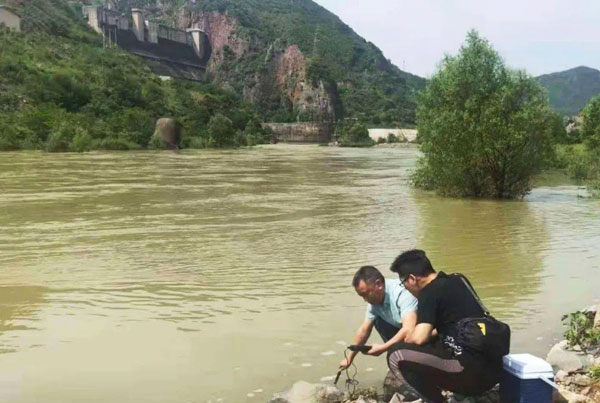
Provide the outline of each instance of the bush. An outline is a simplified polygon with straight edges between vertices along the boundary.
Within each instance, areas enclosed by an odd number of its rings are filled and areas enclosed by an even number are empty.
[[[91,148],[103,150],[124,151],[131,150],[136,150],[140,148],[139,145],[118,137],[108,137],[100,140],[96,140],[93,144]]]
[[[379,137],[376,142],[378,144],[385,144],[387,141],[385,137]]]
[[[342,133],[340,138],[338,142],[340,146],[347,147],[369,147],[374,145],[375,143],[370,137],[367,127],[361,123],[356,123],[347,129],[342,129]]]
[[[500,198],[521,198],[530,191],[531,178],[545,167],[552,153],[552,133],[554,126],[553,113],[550,109],[545,91],[538,82],[521,71],[512,71],[506,68],[499,54],[483,39],[475,31],[471,31],[457,56],[447,56],[443,61],[440,69],[431,79],[421,97],[417,113],[417,121],[423,161],[413,176],[414,185],[436,190],[442,195]]]
[[[388,143],[396,143],[400,142],[399,138],[392,133],[388,133],[387,140]]]
[[[581,128],[581,137],[584,143],[592,150],[600,150],[600,96],[596,96],[585,106],[581,114],[583,118],[583,122]]]
[[[594,366],[589,369],[590,378],[591,377],[596,381],[600,381],[600,366]]]
[[[208,128],[209,137],[216,148],[224,148],[233,147],[235,144],[234,140],[235,132],[233,126],[232,121],[223,115],[221,114],[217,114],[210,119]]]
[[[567,326],[568,326],[565,337],[570,346],[578,345],[585,351],[587,348],[597,346],[600,342],[600,329],[594,329],[593,325],[595,316],[595,312],[586,312],[578,311],[564,316],[562,317],[563,322],[568,320]]]
[[[187,146],[187,148],[196,149],[200,149],[211,148],[214,146],[212,141],[210,138],[198,136],[199,137],[193,137],[189,139]]]
[[[72,122],[66,121],[59,124],[56,128],[51,131],[46,144],[46,150],[49,152],[65,152],[70,151],[70,146],[72,141],[77,133],[77,129]]]
[[[77,128],[75,136],[74,136],[70,146],[70,149],[75,152],[86,152],[91,150],[92,146],[93,140],[86,130],[81,128]]]

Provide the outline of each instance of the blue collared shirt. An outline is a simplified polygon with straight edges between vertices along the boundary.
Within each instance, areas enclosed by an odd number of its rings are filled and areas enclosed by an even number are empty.
[[[383,303],[377,305],[367,304],[366,319],[374,321],[377,316],[395,327],[401,327],[403,317],[408,313],[417,310],[417,300],[401,283],[399,279],[385,279],[385,295]]]

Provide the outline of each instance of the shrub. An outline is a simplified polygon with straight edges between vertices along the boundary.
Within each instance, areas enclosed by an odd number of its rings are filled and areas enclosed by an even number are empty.
[[[600,382],[600,366],[594,366],[589,369],[589,373],[592,378],[596,381]]]
[[[400,141],[400,139],[393,133],[388,133],[388,135],[387,142],[391,144],[394,143],[399,143]]]
[[[70,149],[75,152],[86,152],[91,150],[93,141],[92,137],[88,133],[85,129],[81,128],[77,128],[76,133],[71,142]]]
[[[552,153],[553,113],[550,109],[545,91],[537,81],[521,71],[512,71],[507,68],[498,53],[483,39],[475,31],[471,31],[457,56],[445,56],[440,69],[431,79],[421,97],[417,113],[417,121],[424,162],[419,167],[412,180],[416,185],[436,190],[443,195],[499,198],[520,198],[529,192],[531,179],[545,167]]]
[[[139,145],[118,137],[108,137],[103,139],[94,141],[92,148],[97,149],[104,150],[123,151],[132,150],[136,150],[140,148]]]
[[[369,133],[367,128],[364,124],[360,123],[356,123],[346,130],[342,129],[342,134],[339,140],[340,146],[347,147],[370,147],[376,143],[370,138]]]
[[[70,151],[70,146],[72,141],[77,133],[79,128],[76,127],[73,122],[68,121],[64,121],[51,131],[46,144],[46,150],[50,152],[65,152]]]
[[[211,139],[206,137],[196,136],[198,137],[193,137],[189,139],[187,147],[193,149],[199,149],[212,148],[213,144]]]
[[[234,140],[235,132],[233,126],[232,121],[223,115],[221,114],[217,114],[210,119],[208,128],[209,137],[216,148],[223,148],[232,147],[235,145]]]
[[[584,351],[588,348],[600,344],[600,329],[595,329],[593,328],[595,313],[593,312],[587,312],[577,311],[563,316],[562,321],[568,321],[567,325],[568,327],[565,333],[565,337],[571,347],[572,346],[579,345]]]
[[[600,96],[596,96],[585,106],[581,114],[583,118],[581,129],[581,137],[585,144],[592,150],[600,150]]]
[[[385,137],[379,137],[376,142],[378,144],[385,144],[387,141]]]

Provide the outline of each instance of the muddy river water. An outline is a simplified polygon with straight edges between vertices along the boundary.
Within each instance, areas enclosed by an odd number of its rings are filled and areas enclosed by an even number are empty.
[[[550,344],[561,335],[561,315],[598,301],[600,294],[600,202],[581,198],[585,190],[570,183],[543,180],[523,202],[446,199],[411,188],[406,181],[418,155],[416,149],[350,149],[283,145],[236,151],[51,154],[29,152],[0,154],[0,401],[26,402],[261,402],[299,380],[329,382],[357,325],[363,320],[365,306],[350,285],[353,273],[363,264],[373,264],[390,277],[389,266],[399,252],[416,246],[427,251],[436,269],[466,273],[494,314],[513,325],[513,351],[545,355]],[[378,386],[386,372],[385,358],[361,357],[356,360],[361,386]]]

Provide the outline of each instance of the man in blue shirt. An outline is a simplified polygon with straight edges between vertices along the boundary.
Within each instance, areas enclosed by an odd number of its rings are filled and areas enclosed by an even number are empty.
[[[374,327],[380,335],[384,344],[373,344],[367,354],[377,356],[385,352],[394,344],[405,340],[406,336],[412,332],[416,323],[417,300],[401,283],[398,279],[385,279],[379,270],[372,266],[363,266],[356,272],[352,283],[358,295],[368,303],[365,320],[356,331],[352,344],[357,345],[365,345]],[[352,351],[349,356],[340,362],[339,369],[344,369],[350,366],[357,353]]]

